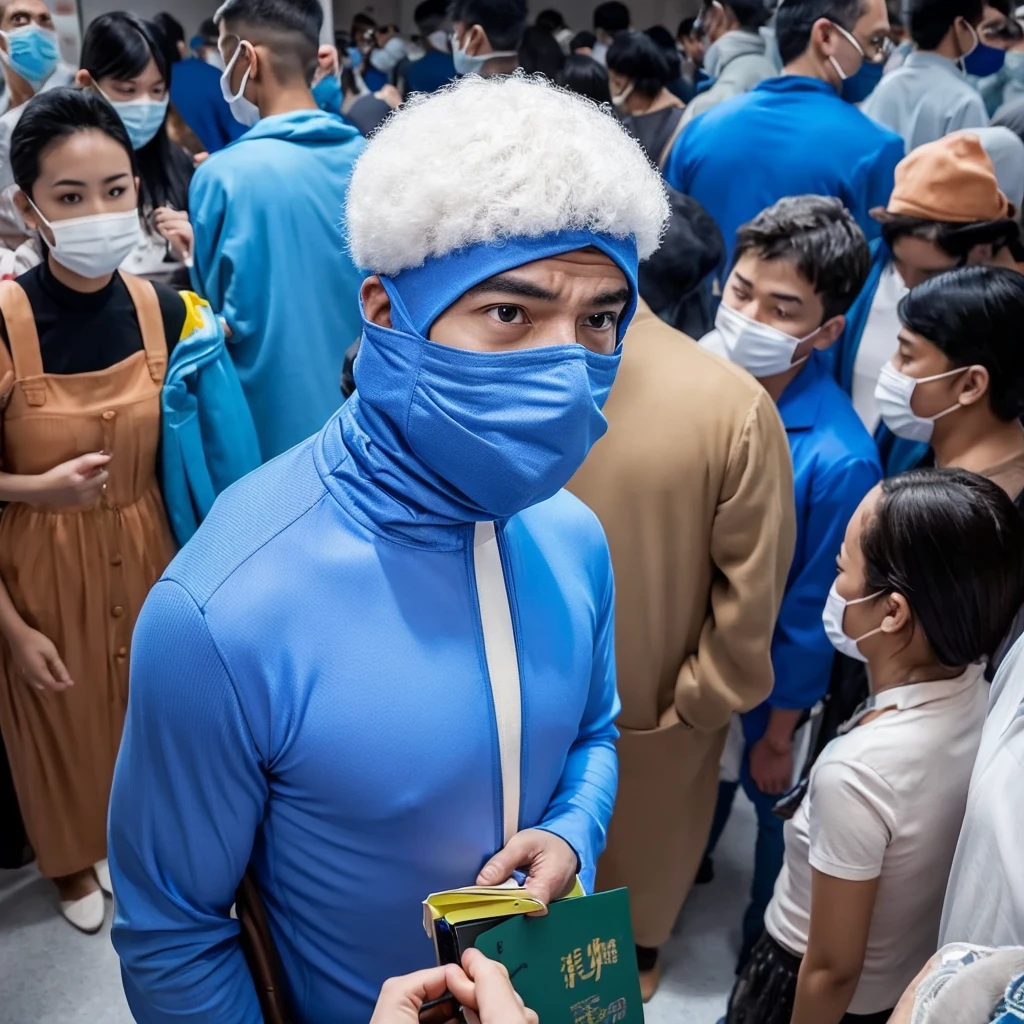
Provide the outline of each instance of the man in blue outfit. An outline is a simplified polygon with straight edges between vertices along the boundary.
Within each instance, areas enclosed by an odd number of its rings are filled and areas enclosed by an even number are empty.
[[[131,705],[111,803],[110,858],[118,905],[114,934],[131,1009],[146,1024],[220,1021],[253,1024],[262,1019],[230,909],[247,864],[258,879],[296,1020],[311,1024],[366,1021],[384,978],[430,965],[435,951],[423,932],[421,901],[433,890],[503,881],[521,866],[530,889],[545,902],[566,894],[577,875],[591,887],[616,788],[613,590],[609,552],[596,517],[562,488],[607,426],[600,410],[619,365],[619,341],[636,307],[638,259],[654,251],[669,210],[660,179],[636,143],[596,106],[535,79],[473,77],[439,93],[410,100],[374,137],[356,167],[347,201],[348,234],[354,258],[371,274],[362,285],[363,335],[355,370],[357,392],[321,432],[231,488],[150,595],[135,633]],[[299,311],[287,341],[301,343],[308,309]]]
[[[449,49],[450,45],[449,35],[445,28],[447,17],[445,0],[424,0],[415,8],[414,19],[426,53],[416,61],[406,62],[401,71],[403,85],[402,92],[407,95],[416,92],[430,93],[437,90],[455,77],[455,65]]]
[[[340,404],[337,383],[345,351],[360,332],[358,293],[361,278],[338,235],[339,214],[353,166],[365,143],[356,130],[334,115],[319,110],[308,86],[317,60],[322,11],[318,0],[230,0],[217,12],[221,51],[227,63],[221,82],[235,118],[250,128],[242,138],[200,165],[189,191],[195,231],[193,285],[226,319],[233,332],[231,352],[257,428],[263,458],[269,460],[319,430]]]
[[[889,24],[884,0],[785,0],[776,12],[776,38],[785,73],[761,82],[748,93],[722,103],[692,123],[680,136],[664,169],[667,183],[698,201],[718,223],[727,244],[725,267],[730,266],[737,229],[782,197],[809,194],[839,197],[869,238],[877,236],[879,227],[869,216],[870,209],[886,203],[892,188],[894,171],[904,152],[902,138],[872,122],[841,95],[866,63],[882,61],[887,53]]]
[[[742,967],[763,928],[763,918],[784,860],[783,821],[771,812],[780,795],[790,788],[800,766],[793,735],[828,689],[834,650],[822,626],[822,612],[836,572],[835,564],[848,521],[866,493],[880,480],[881,470],[874,442],[834,379],[825,353],[843,330],[846,314],[868,274],[870,258],[867,242],[848,211],[834,198],[805,196],[781,200],[738,231],[735,263],[725,287],[714,330],[701,343],[753,373],[776,402],[787,433],[793,463],[798,538],[772,646],[775,683],[770,699],[742,717],[744,744],[738,779],[757,811],[758,831],[751,899],[743,924]],[[710,845],[712,849],[727,820],[738,784],[722,783]]]

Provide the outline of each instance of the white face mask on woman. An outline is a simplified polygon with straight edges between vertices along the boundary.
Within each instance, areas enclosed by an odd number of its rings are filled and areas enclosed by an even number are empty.
[[[141,226],[137,210],[91,215],[52,222],[46,219],[30,198],[30,204],[42,223],[52,233],[53,243],[49,248],[55,260],[68,270],[87,278],[97,278],[114,272],[139,243],[141,236]]]
[[[771,377],[785,372],[806,361],[806,357],[794,363],[793,357],[798,346],[812,336],[816,331],[801,338],[794,337],[768,325],[759,322],[728,306],[724,302],[719,305],[715,323],[716,332],[721,345],[721,354],[759,379]],[[714,351],[718,347],[712,343],[706,346]]]
[[[914,391],[918,385],[941,379],[966,372],[971,367],[962,367],[945,373],[923,378],[914,378],[895,369],[890,362],[882,366],[874,395],[881,417],[887,428],[898,437],[913,441],[926,443],[930,442],[933,433],[935,421],[961,408],[959,402],[931,417],[923,417],[914,413],[911,406]]]
[[[844,625],[845,612],[848,606],[865,602],[880,596],[882,591],[861,598],[850,600],[845,599],[838,592],[836,583],[833,583],[827,598],[822,617],[823,624],[827,637],[838,652],[850,658],[867,663],[867,657],[860,652],[858,643],[881,632],[882,625],[856,638],[852,638],[845,632]]]

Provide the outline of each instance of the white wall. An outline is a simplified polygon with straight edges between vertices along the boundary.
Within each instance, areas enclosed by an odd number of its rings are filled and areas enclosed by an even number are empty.
[[[334,21],[338,27],[348,29],[352,16],[359,11],[367,11],[380,23],[397,22],[405,31],[414,31],[412,15],[418,0],[370,0],[364,3],[359,0],[334,0]],[[625,0],[633,15],[634,28],[644,29],[658,23],[665,24],[672,32],[683,17],[697,15],[701,0]],[[592,11],[599,0],[528,0],[531,15],[547,7],[561,10],[571,28],[578,30],[592,28]]]

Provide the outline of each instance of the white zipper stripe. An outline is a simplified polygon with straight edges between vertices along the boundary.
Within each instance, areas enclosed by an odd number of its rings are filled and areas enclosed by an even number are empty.
[[[497,726],[502,779],[504,840],[506,844],[519,829],[521,762],[521,698],[519,668],[511,612],[494,524],[490,522],[476,523],[474,542],[474,567],[486,659]]]

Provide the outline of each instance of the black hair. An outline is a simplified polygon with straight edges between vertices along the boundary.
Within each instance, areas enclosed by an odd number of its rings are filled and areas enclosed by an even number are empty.
[[[775,21],[775,31],[780,57],[785,66],[807,52],[814,24],[823,17],[850,32],[864,12],[864,0],[785,0],[776,8]]]
[[[909,0],[904,6],[904,11],[910,36],[919,49],[929,51],[936,49],[959,18],[963,18],[974,27],[982,21],[984,0]]]
[[[582,30],[574,35],[570,43],[570,53],[574,53],[577,49],[593,49],[597,42],[596,36],[593,32],[586,30]]]
[[[885,244],[892,250],[896,242],[905,237],[911,237],[934,243],[949,256],[965,260],[974,247],[980,245],[991,245],[995,254],[1006,247],[1017,262],[1024,261],[1024,244],[1021,239],[1021,227],[1015,219],[1008,217],[993,221],[961,223],[943,222],[902,215],[888,215],[882,225],[882,234]]]
[[[558,84],[567,88],[574,92],[588,97],[599,103],[611,103],[611,97],[607,69],[591,56],[580,54],[570,54],[565,60],[563,68],[558,77]]]
[[[665,59],[669,66],[670,82],[678,80],[682,75],[682,57],[677,48],[675,40],[667,28],[662,25],[655,25],[645,30],[644,34],[649,38],[660,48]]]
[[[679,24],[676,35],[677,41],[691,37],[694,33],[694,29],[697,20],[696,17],[689,17],[683,19]]]
[[[937,660],[948,668],[964,667],[994,653],[1002,642],[1024,598],[1024,518],[1003,489],[984,477],[959,469],[917,469],[882,481],[882,495],[860,538],[865,563],[866,593],[900,593],[905,597]]]
[[[357,40],[360,28],[364,29],[377,29],[377,23],[373,16],[365,12],[358,12],[353,16],[351,24],[352,34],[353,40]]]
[[[721,0],[722,4],[730,9],[735,17],[740,28],[749,32],[756,32],[770,19],[769,11],[761,0]]]
[[[820,297],[823,305],[823,323],[836,316],[846,313],[863,286],[870,271],[871,255],[865,236],[849,212],[838,198],[813,195],[806,195],[781,199],[738,230],[734,263],[749,253],[765,260],[785,259],[791,262]]]
[[[651,98],[656,97],[664,87],[674,80],[669,65],[661,48],[648,36],[642,32],[628,31],[619,34],[609,46],[606,57],[606,62],[609,70],[630,79],[637,94]]]
[[[613,36],[630,28],[631,22],[631,16],[628,7],[619,0],[607,0],[594,8],[593,19],[594,30],[602,30]]]
[[[118,11],[97,16],[88,26],[82,45],[80,66],[90,74],[94,84],[109,76],[117,80],[129,80],[142,72],[152,58],[169,91],[171,82],[170,44],[157,26],[130,13]],[[141,196],[144,207],[153,208],[169,205],[183,211],[187,210],[188,188],[192,173],[192,163],[188,155],[168,138],[166,119],[153,138],[136,152],[136,162],[141,182]]]
[[[136,156],[123,123],[113,107],[93,91],[70,87],[61,87],[39,93],[25,105],[11,136],[10,162],[12,175],[17,186],[30,198],[40,172],[40,161],[45,150],[52,144],[82,131],[100,131],[126,150],[134,174],[136,170]]]
[[[215,16],[218,23],[229,26],[229,30],[241,38],[251,36],[253,29],[265,38],[250,39],[252,43],[267,42],[275,74],[279,81],[287,81],[301,76],[309,85],[317,66],[320,34],[323,22],[323,10],[318,0],[226,0]]]
[[[524,30],[518,50],[519,65],[526,74],[541,73],[554,82],[564,65],[565,56],[559,44],[548,29],[535,26],[528,26]]]
[[[196,34],[209,44],[216,45],[219,35],[218,28],[216,23],[213,18],[207,18],[202,21],[199,26]]]
[[[553,33],[560,31],[568,27],[564,18],[560,11],[553,9],[545,9],[537,14],[534,24],[538,27]]]
[[[901,323],[909,330],[922,336],[942,352],[955,367],[984,366],[989,375],[988,399],[993,415],[1005,422],[1012,422],[1024,414],[1024,346],[1020,345],[1019,330],[1024,321],[1024,277],[1014,269],[1001,267],[969,266],[938,275],[913,288],[900,302],[898,312]]]
[[[183,26],[170,14],[166,12],[160,12],[154,16],[153,21],[163,34],[170,46],[170,57],[173,64],[182,58],[177,44],[185,45],[185,34]]]
[[[447,11],[447,6],[445,0],[424,0],[416,6],[414,12],[414,21],[419,31],[425,36],[441,27],[445,22]]]
[[[464,24],[469,28],[477,24],[483,29],[492,48],[496,51],[518,50],[527,24],[527,0],[451,0],[449,7],[450,21]]]

